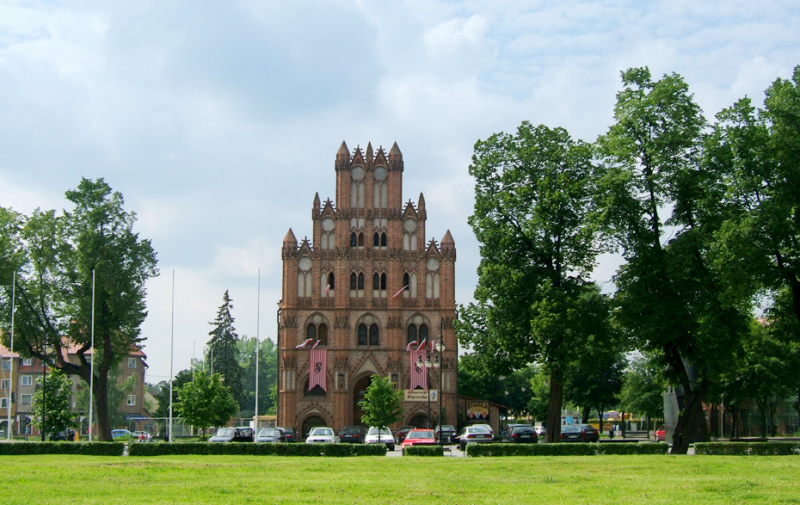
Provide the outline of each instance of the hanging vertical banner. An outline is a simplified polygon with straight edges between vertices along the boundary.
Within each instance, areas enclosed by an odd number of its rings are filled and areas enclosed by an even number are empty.
[[[309,382],[308,389],[309,391],[316,386],[320,386],[323,390],[327,392],[326,380],[327,358],[327,349],[316,349],[319,340],[310,351],[309,374]]]
[[[409,354],[410,366],[410,390],[421,389],[426,390],[428,389],[427,378],[427,371],[424,364],[424,360],[426,354],[424,350],[411,350]],[[423,362],[420,362],[420,358],[422,358]]]

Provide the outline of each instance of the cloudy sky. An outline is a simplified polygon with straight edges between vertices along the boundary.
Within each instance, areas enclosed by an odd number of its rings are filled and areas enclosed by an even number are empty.
[[[223,292],[230,289],[239,334],[257,334],[257,273],[261,271],[260,336],[274,339],[276,306],[281,292],[280,244],[290,226],[300,240],[311,232],[310,211],[315,192],[334,199],[334,156],[341,144],[389,148],[396,141],[405,156],[404,200],[426,194],[429,237],[440,239],[449,228],[458,248],[457,295],[460,302],[471,301],[479,258],[478,245],[466,223],[473,206],[473,184],[467,172],[474,143],[498,131],[513,131],[522,120],[567,128],[574,137],[592,141],[609,127],[621,69],[648,65],[656,77],[675,71],[684,77],[708,117],[747,94],[761,104],[764,89],[777,77],[788,78],[800,59],[800,4],[795,0],[541,2],[537,1],[331,0],[285,2],[245,0],[211,2],[138,0],[134,2],[0,0],[0,204],[28,214],[36,207],[64,209],[64,191],[76,187],[81,177],[103,178],[126,198],[126,208],[138,214],[137,232],[153,241],[162,274],[148,284],[149,316],[143,328],[152,383],[169,377],[172,279],[175,275],[174,372],[188,367],[191,356],[200,356]],[[595,276],[606,283],[613,273],[614,261],[604,261]]]

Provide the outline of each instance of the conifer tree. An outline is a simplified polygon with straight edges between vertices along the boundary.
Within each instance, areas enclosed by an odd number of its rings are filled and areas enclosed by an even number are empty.
[[[209,323],[213,328],[209,334],[212,338],[208,343],[209,360],[211,365],[211,372],[220,374],[234,399],[239,403],[242,395],[242,368],[239,362],[239,338],[235,330],[233,317],[231,313],[233,305],[227,289],[223,296],[223,304],[219,307],[216,318],[213,322]]]

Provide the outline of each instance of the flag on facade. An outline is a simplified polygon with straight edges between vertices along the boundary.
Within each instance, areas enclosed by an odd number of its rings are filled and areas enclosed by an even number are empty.
[[[415,341],[409,342],[406,349],[406,352],[410,352],[412,350],[412,346],[416,346],[418,343],[416,340]]]
[[[327,284],[325,288],[324,293],[326,296],[329,292],[331,287],[330,284]]]
[[[425,351],[417,349],[418,350],[412,350],[409,355],[410,365],[410,389],[421,389],[426,390],[428,389],[427,378],[427,371],[424,362]]]
[[[314,340],[310,338],[301,344],[296,346],[296,349],[304,348],[305,347],[313,341]]]
[[[326,380],[327,358],[327,349],[317,349],[316,347],[319,342],[318,340],[310,351],[309,364],[309,380],[308,391],[312,390],[316,386],[320,386],[321,389],[327,392]]]
[[[426,346],[427,342],[427,338],[425,339],[424,339],[422,343],[421,343],[417,349],[417,351],[421,351]]]
[[[401,293],[409,287],[410,286],[406,285],[391,297],[394,299],[401,295]]]

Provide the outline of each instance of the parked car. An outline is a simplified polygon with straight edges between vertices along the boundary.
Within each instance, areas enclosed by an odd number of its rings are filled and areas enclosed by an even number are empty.
[[[339,434],[340,441],[343,443],[362,443],[364,440],[364,428],[361,426],[349,426],[342,429]]]
[[[216,431],[215,435],[209,438],[209,442],[254,442],[254,429],[247,427],[238,427],[232,428],[224,427],[226,428],[221,428]]]
[[[487,443],[493,441],[493,433],[486,429],[485,425],[473,425],[464,427],[455,438],[459,445],[459,447],[463,452],[466,448],[467,444],[472,443]]]
[[[50,435],[49,440],[52,441],[74,441],[74,437],[75,433],[72,429],[69,429],[59,432],[54,435]]]
[[[385,443],[389,451],[394,451],[396,442],[391,432],[388,428],[384,428],[380,429],[376,427],[370,427],[363,442],[369,444],[378,444]]]
[[[396,433],[397,443],[401,445],[403,441],[408,433],[409,432],[417,428],[413,426],[402,426]]]
[[[482,427],[486,429],[492,436],[493,439],[494,437],[494,431],[492,427],[488,424],[482,423],[478,424],[474,424],[470,426],[477,427]]]
[[[434,431],[429,429],[415,429],[408,432],[402,444],[402,451],[405,455],[405,448],[417,445],[436,445],[437,443]]]
[[[510,437],[513,429],[519,426],[526,426],[533,427],[529,424],[522,424],[519,423],[515,424],[508,424],[500,433],[500,440],[510,441]]]
[[[306,440],[306,443],[336,443],[341,442],[339,438],[335,433],[333,429],[328,427],[315,427],[311,429],[311,430]]]
[[[665,425],[662,425],[659,429],[654,432],[656,440],[659,442],[666,441],[666,434]]]
[[[585,431],[580,428],[576,425],[562,425],[561,428],[561,433],[560,438],[561,442],[582,442],[586,441],[586,435]]]
[[[599,433],[598,429],[593,426],[589,424],[580,424],[576,426],[585,431],[585,438],[587,442],[599,442]]]
[[[508,438],[508,441],[512,443],[538,443],[538,435],[532,425],[518,425],[511,428]]]
[[[116,429],[112,431],[112,439],[117,440],[127,439],[129,440],[134,437],[133,433],[126,429]]]
[[[153,439],[152,438],[151,434],[145,431],[137,431],[133,432],[133,437],[140,442],[149,442]]]
[[[275,428],[263,428],[256,434],[255,442],[260,443],[275,443],[284,441],[284,437],[283,433],[279,430]]]
[[[290,443],[297,442],[297,435],[295,429],[291,427],[277,427],[283,434],[285,442]]]
[[[436,426],[434,430],[438,441],[440,439],[442,443],[451,443],[456,434],[455,428],[451,425],[444,425],[442,426]]]

